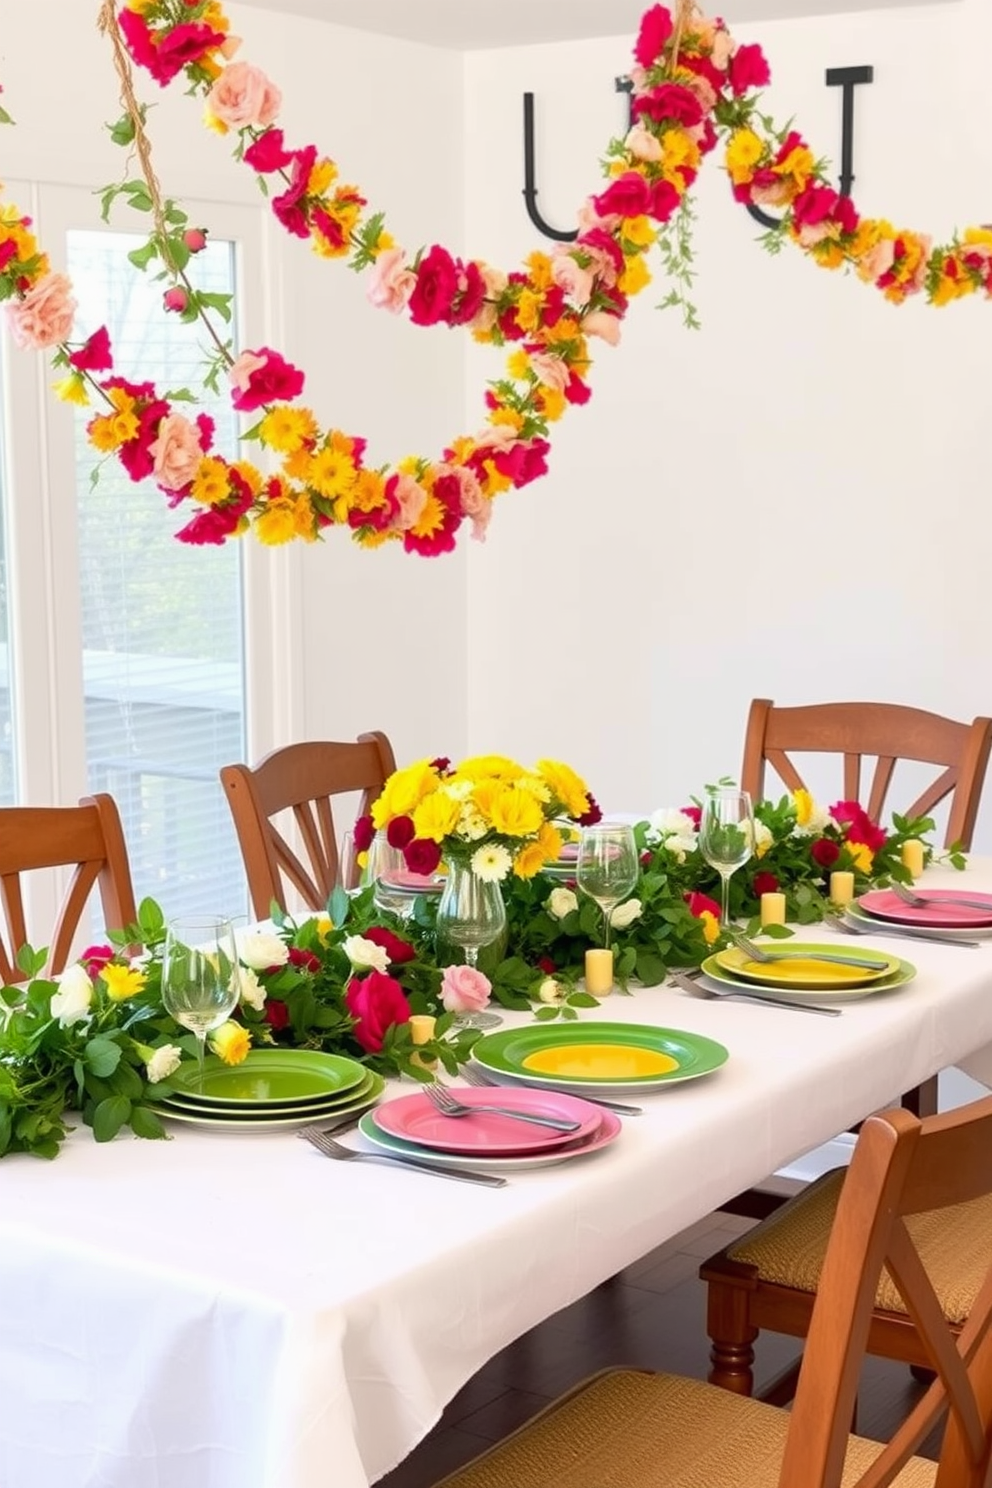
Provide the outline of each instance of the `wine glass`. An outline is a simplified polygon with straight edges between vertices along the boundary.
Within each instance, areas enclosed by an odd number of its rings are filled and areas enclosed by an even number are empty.
[[[576,864],[576,880],[579,888],[600,906],[604,919],[604,948],[610,949],[611,913],[635,888],[639,877],[639,861],[632,827],[624,824],[601,823],[583,830]]]
[[[229,919],[213,916],[193,916],[173,920],[167,925],[162,964],[162,1000],[167,1010],[178,1023],[193,1032],[197,1040],[200,1092],[203,1088],[206,1034],[224,1023],[237,1004],[240,993],[239,967],[233,926]]]
[[[499,883],[483,879],[465,864],[451,863],[447,880],[438,905],[435,928],[439,939],[446,939],[463,951],[466,965],[476,969],[480,950],[500,939],[506,927],[506,911]],[[498,1026],[503,1019],[493,1012],[476,1011],[457,1014],[453,1021],[457,1027],[488,1028]]]
[[[752,855],[755,834],[751,797],[747,792],[734,789],[716,788],[708,791],[702,810],[698,839],[699,849],[706,862],[719,873],[721,880],[721,927],[729,925],[729,883],[731,877]]]
[[[403,851],[390,845],[385,832],[378,832],[369,848],[362,881],[373,885],[373,901],[377,909],[405,919],[411,915],[414,907],[414,896],[389,882],[407,871]]]

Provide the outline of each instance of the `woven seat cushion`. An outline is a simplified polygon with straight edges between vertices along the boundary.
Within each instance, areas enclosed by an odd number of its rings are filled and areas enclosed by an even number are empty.
[[[616,1370],[595,1377],[481,1457],[442,1481],[438,1488],[779,1488],[779,1467],[790,1420],[787,1412],[697,1381],[669,1375]],[[854,1484],[882,1449],[879,1443],[851,1436],[843,1484]],[[914,1457],[894,1481],[895,1488],[933,1488],[937,1464]]]
[[[827,1174],[727,1252],[730,1259],[754,1266],[762,1280],[808,1293],[816,1293],[845,1168]],[[959,1324],[966,1320],[992,1262],[992,1195],[968,1203],[912,1216],[906,1223],[948,1321]],[[880,1310],[906,1314],[904,1303],[887,1272],[882,1271],[874,1305]]]

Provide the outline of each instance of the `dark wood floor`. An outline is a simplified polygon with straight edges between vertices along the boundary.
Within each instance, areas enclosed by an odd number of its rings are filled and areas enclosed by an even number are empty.
[[[674,1238],[583,1299],[548,1319],[494,1357],[453,1399],[438,1426],[396,1470],[380,1480],[376,1488],[426,1488],[506,1434],[581,1379],[605,1366],[622,1364],[666,1370],[705,1379],[708,1347],[704,1324],[705,1290],[695,1274],[701,1261],[749,1228],[749,1221],[717,1213]],[[884,1439],[921,1393],[905,1367],[871,1359],[865,1366],[859,1403],[858,1430],[863,1435]],[[796,1342],[766,1333],[758,1340],[756,1389],[796,1356]]]

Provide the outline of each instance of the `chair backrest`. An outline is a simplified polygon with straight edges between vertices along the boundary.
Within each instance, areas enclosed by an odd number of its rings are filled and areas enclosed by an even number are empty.
[[[361,791],[360,813],[367,812],[396,766],[391,745],[383,732],[362,733],[355,742],[306,742],[286,746],[269,753],[254,768],[238,763],[221,769],[221,780],[231,809],[245,867],[254,913],[260,918],[267,918],[273,901],[286,910],[286,880],[293,885],[309,909],[323,908],[338,879],[338,852],[330,796]],[[308,861],[306,865],[271,819],[291,809]]]
[[[751,704],[744,750],[742,785],[756,800],[763,795],[766,762],[792,791],[806,784],[790,757],[794,753],[839,754],[843,756],[843,799],[858,800],[872,818],[880,823],[896,761],[902,759],[940,766],[938,777],[914,802],[897,810],[908,816],[927,816],[945,797],[951,797],[944,844],[960,843],[970,848],[992,742],[992,719],[977,716],[969,725],[930,712],[894,704],[874,703],[832,703],[793,707],[775,707],[771,700],[756,699]],[[861,794],[862,760],[876,759],[867,800]]]
[[[5,938],[0,938],[0,979],[5,985],[26,979],[16,964],[17,953],[24,944],[49,945],[46,973],[54,974],[64,969],[86,904],[95,886],[100,890],[105,927],[120,930],[135,923],[137,918],[128,857],[117,805],[111,796],[102,794],[82,799],[77,807],[0,807],[0,896],[5,924]],[[35,870],[69,866],[75,867],[52,932],[28,937],[20,875]]]
[[[883,1264],[893,1279],[926,1346],[936,1378],[870,1469],[844,1480],[847,1488],[885,1488],[950,1406],[934,1488],[987,1488],[992,1450],[992,1269],[986,1278],[959,1338],[951,1333],[906,1224],[907,1217],[967,1202],[992,1192],[992,1097],[922,1121],[901,1108],[871,1117],[864,1123],[840,1196],[814,1308],[779,1481],[783,1488],[834,1488],[839,1485],[878,1281]]]

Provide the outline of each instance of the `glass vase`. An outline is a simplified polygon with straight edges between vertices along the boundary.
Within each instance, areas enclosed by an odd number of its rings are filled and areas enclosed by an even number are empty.
[[[506,911],[499,883],[482,879],[473,872],[470,864],[449,859],[447,879],[438,904],[436,920],[437,955],[440,965],[462,961],[490,974],[505,956],[507,941]]]

